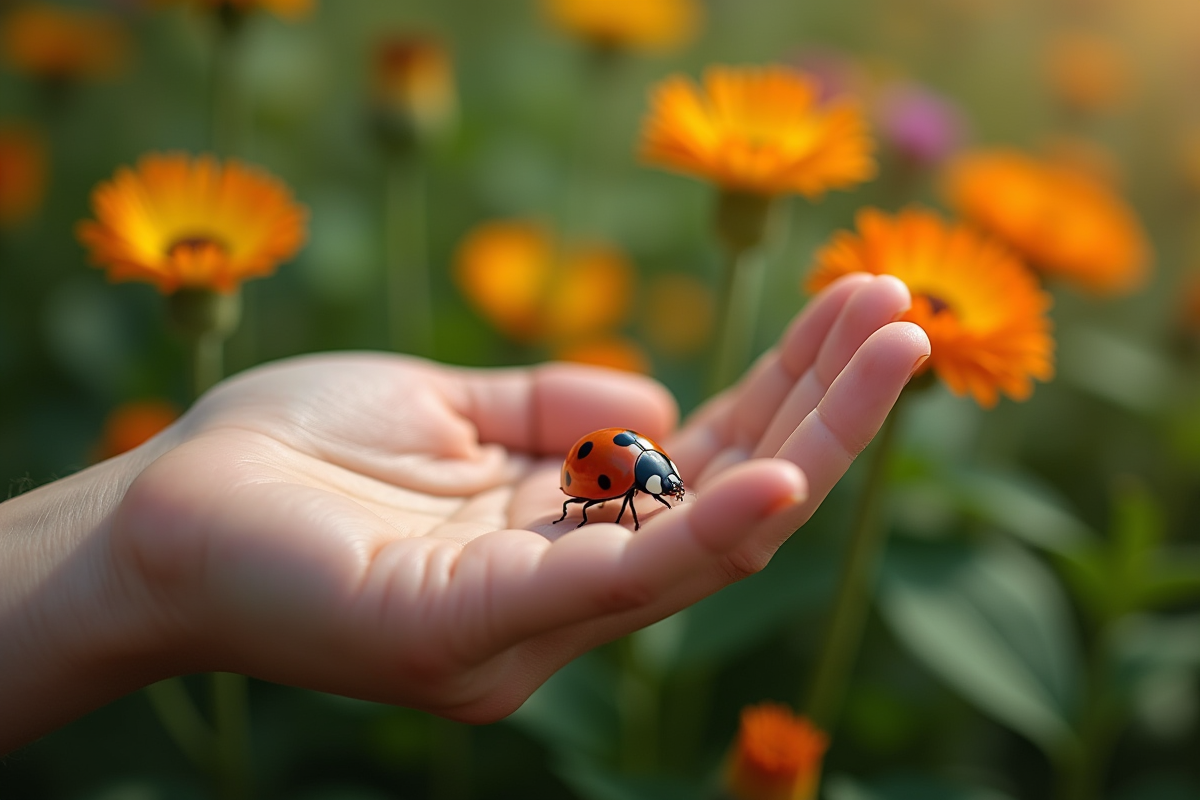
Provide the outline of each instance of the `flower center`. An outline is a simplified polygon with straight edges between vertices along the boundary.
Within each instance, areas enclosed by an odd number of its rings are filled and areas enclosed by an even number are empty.
[[[167,254],[171,257],[176,257],[184,255],[198,255],[206,250],[215,249],[222,255],[229,255],[229,248],[221,241],[213,237],[202,235],[194,235],[180,238],[171,243],[167,249]]]
[[[925,298],[929,303],[934,316],[944,312],[952,312],[950,304],[939,296],[927,293],[919,293],[916,296]]]

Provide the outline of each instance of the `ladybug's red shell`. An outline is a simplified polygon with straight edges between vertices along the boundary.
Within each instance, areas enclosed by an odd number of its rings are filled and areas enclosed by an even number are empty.
[[[635,487],[635,466],[642,453],[652,451],[665,454],[661,447],[647,437],[630,430],[618,427],[598,430],[583,437],[575,443],[565,459],[561,473],[560,485],[563,492],[572,497],[599,500],[620,497]]]

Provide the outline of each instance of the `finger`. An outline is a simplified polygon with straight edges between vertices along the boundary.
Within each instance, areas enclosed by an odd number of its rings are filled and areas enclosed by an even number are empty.
[[[443,388],[451,405],[477,428],[479,441],[498,443],[508,448],[538,454],[562,454],[584,434],[605,427],[628,427],[652,438],[663,438],[673,429],[679,412],[672,396],[661,384],[649,378],[622,371],[584,365],[553,363],[531,368],[492,370],[447,370]]]
[[[848,301],[861,287],[872,282],[873,277],[864,273],[843,276],[813,298],[794,319],[783,339],[783,353],[773,350],[764,355],[736,387],[717,396],[702,406],[668,445],[673,459],[688,475],[699,475],[711,459],[737,436],[750,447],[772,416],[762,409],[771,409],[784,399],[796,379],[816,357],[819,347]],[[749,409],[756,411],[743,420],[743,412]]]
[[[786,439],[817,404],[860,347],[874,332],[895,319],[911,306],[911,296],[905,284],[894,277],[884,275],[860,288],[846,304],[809,367],[802,372],[788,372],[797,376],[786,399],[773,410],[771,419],[753,452],[758,457],[774,456]],[[782,359],[787,362],[792,342],[785,340]],[[806,350],[806,345],[797,343],[795,349]],[[793,366],[804,362],[792,361]]]
[[[930,346],[926,334],[919,326],[906,322],[889,323],[871,335],[837,377],[812,412],[807,415],[779,449],[779,456],[797,464],[809,479],[810,495],[801,507],[797,524],[803,524],[878,431],[912,373],[930,354]]]
[[[463,576],[463,591],[469,591],[471,575],[486,572],[490,594],[480,610],[490,616],[470,647],[481,660],[534,637],[574,624],[587,623],[628,609],[651,605],[696,574],[709,572],[761,522],[802,501],[807,491],[803,475],[793,464],[774,459],[750,462],[732,470],[698,500],[657,516],[637,533],[616,525],[602,523],[585,526],[551,543],[529,532],[503,532],[503,536],[480,538],[466,547],[454,574]]]

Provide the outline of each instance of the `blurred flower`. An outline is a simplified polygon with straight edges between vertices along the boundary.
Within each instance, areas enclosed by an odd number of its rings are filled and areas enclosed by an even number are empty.
[[[925,166],[935,165],[946,159],[962,141],[965,125],[962,114],[950,100],[928,88],[912,82],[899,82],[885,87],[878,98],[877,113],[880,136],[909,162]]]
[[[639,318],[647,340],[657,350],[669,355],[684,356],[700,353],[707,346],[714,325],[716,301],[712,290],[704,283],[685,272],[658,276],[649,281],[645,296],[644,312]]]
[[[147,441],[174,422],[179,416],[179,410],[171,404],[160,400],[143,400],[123,404],[115,409],[105,421],[97,455],[97,461],[110,458],[133,449]]]
[[[1140,224],[1130,207],[1107,186],[1089,175],[1072,168],[1044,162],[1011,150],[986,150],[968,154],[952,164],[947,176],[946,191],[951,203],[961,214],[1014,247],[1042,272],[1068,280],[1096,294],[1117,294],[1131,291],[1144,281],[1149,271],[1150,248]]]
[[[554,355],[559,360],[607,367],[624,371],[648,374],[651,370],[650,360],[643,348],[636,342],[625,337],[607,335],[597,338],[577,342],[557,348]]]
[[[2,124],[0,128],[0,228],[13,226],[27,219],[39,206],[45,191],[47,167],[46,149],[42,138],[28,127],[14,124]]]
[[[441,42],[433,38],[417,36],[392,36],[383,40],[377,48],[375,58],[373,98],[381,133],[390,141],[409,143],[413,140],[436,136],[453,123],[457,110],[453,65],[449,53]]]
[[[603,49],[667,50],[680,46],[693,38],[698,28],[701,10],[697,0],[543,0],[543,6],[550,19],[567,32]]]
[[[237,14],[245,13],[261,9],[274,14],[284,19],[294,21],[309,16],[315,4],[314,0],[175,0],[179,2],[188,2],[199,7],[215,11]],[[161,3],[169,3],[173,0],[157,0]]]
[[[1048,311],[1052,299],[1039,287],[1035,275],[1004,247],[963,225],[949,225],[931,211],[913,208],[892,216],[870,209],[859,212],[856,233],[841,231],[819,253],[806,285],[812,293],[851,271],[893,275],[905,282],[913,296],[913,307],[902,317],[921,326],[929,336],[932,352],[924,368],[932,368],[956,395],[971,394],[984,408],[996,405],[999,391],[1016,400],[1025,400],[1032,392],[1031,379],[1048,380],[1053,376],[1053,342]]]
[[[130,43],[126,32],[115,16],[97,11],[35,3],[16,7],[4,16],[0,38],[5,59],[17,70],[40,78],[59,81],[113,77],[126,63]]]
[[[289,189],[281,181],[256,168],[229,159],[223,165],[210,155],[191,158],[183,154],[151,154],[140,159],[136,169],[119,168],[112,180],[100,184],[92,193],[92,208],[97,219],[80,222],[76,235],[89,248],[93,264],[107,268],[110,280],[141,280],[153,283],[161,292],[170,293],[182,287],[233,292],[243,280],[271,274],[279,263],[293,257],[305,241],[306,210],[294,202]]]
[[[643,125],[640,154],[647,163],[711,180],[727,190],[767,195],[793,192],[816,197],[828,189],[848,187],[874,176],[875,168],[871,155],[872,146],[861,114],[854,103],[846,98],[819,105],[815,81],[784,67],[748,68],[712,67],[706,71],[703,90],[683,75],[670,76],[653,90],[650,113]]]
[[[805,718],[796,715],[785,705],[772,703],[763,703],[742,709],[739,729],[725,778],[725,788],[734,800],[811,800],[816,797],[822,760],[828,745],[828,737]]]
[[[1044,68],[1048,85],[1058,100],[1072,110],[1084,113],[1098,113],[1112,110],[1128,97],[1130,89],[1130,68],[1124,57],[1113,41],[1102,36],[1081,32],[1060,34],[1052,39],[1046,51]]]
[[[486,222],[469,233],[457,252],[455,276],[462,291],[475,308],[506,335],[523,342],[567,342],[617,327],[628,315],[633,287],[633,268],[622,253],[609,245],[595,245],[562,252],[548,231],[534,223],[515,221]]]

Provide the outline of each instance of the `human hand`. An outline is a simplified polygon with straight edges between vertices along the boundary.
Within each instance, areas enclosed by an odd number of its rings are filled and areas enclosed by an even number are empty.
[[[125,459],[111,509],[87,539],[91,560],[66,555],[55,572],[90,569],[97,601],[57,613],[96,617],[111,636],[90,636],[89,658],[106,664],[102,686],[74,714],[125,690],[169,675],[219,670],[416,708],[471,722],[489,722],[509,713],[571,657],[655,621],[764,566],[781,543],[809,516],[876,431],[929,344],[919,327],[891,321],[909,305],[908,291],[894,278],[855,275],[838,282],[812,300],[780,341],[736,386],[707,403],[681,430],[673,431],[676,406],[664,388],[647,378],[557,363],[528,369],[469,370],[391,355],[313,355],[256,369],[218,385],[172,428]],[[660,441],[682,471],[689,497],[674,509],[644,506],[640,532],[609,523],[617,508],[593,510],[587,526],[550,523],[562,513],[557,474],[565,451],[582,434],[604,426],[628,426]],[[43,638],[77,656],[79,650],[49,634]]]

